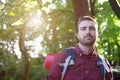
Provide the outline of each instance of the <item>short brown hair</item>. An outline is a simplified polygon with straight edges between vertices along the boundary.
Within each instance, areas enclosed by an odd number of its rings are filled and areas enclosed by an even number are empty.
[[[93,21],[96,23],[98,22],[92,17],[90,16],[83,16],[78,19],[78,24],[82,21],[84,20]]]

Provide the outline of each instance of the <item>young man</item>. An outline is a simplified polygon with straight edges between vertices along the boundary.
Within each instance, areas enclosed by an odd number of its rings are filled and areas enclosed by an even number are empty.
[[[102,76],[100,69],[100,65],[98,63],[99,60],[98,55],[95,49],[95,45],[98,35],[98,25],[97,21],[93,18],[89,16],[85,16],[81,18],[80,18],[78,22],[78,35],[77,35],[79,42],[74,49],[75,59],[74,58],[75,63],[74,65],[68,66],[64,76],[65,77],[61,78],[62,77],[61,73],[63,72],[63,67],[62,67],[58,64],[63,63],[64,63],[66,58],[66,51],[64,50],[58,53],[55,57],[52,64],[46,80],[113,80],[113,75],[111,69],[111,67],[107,61],[105,61],[104,65],[107,65],[107,69],[105,66],[104,70],[105,68],[105,77]]]

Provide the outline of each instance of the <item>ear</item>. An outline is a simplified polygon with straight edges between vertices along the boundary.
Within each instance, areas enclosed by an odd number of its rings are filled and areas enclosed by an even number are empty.
[[[76,33],[77,43],[79,43],[79,35],[80,34]]]
[[[79,39],[79,34],[77,32],[76,35],[77,39]]]

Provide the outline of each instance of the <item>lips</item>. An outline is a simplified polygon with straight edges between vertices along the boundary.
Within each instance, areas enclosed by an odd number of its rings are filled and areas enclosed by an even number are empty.
[[[85,39],[90,40],[93,38],[90,36],[86,36]]]

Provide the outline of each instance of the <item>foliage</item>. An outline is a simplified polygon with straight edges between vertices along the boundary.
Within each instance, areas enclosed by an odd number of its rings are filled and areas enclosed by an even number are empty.
[[[107,2],[102,3],[104,4],[97,4],[96,7],[97,8],[95,12],[96,12],[96,16],[98,20],[99,24],[99,43],[98,41],[99,46],[98,47],[99,53],[104,53],[104,56],[112,63],[113,61],[113,65],[119,64],[117,63],[119,59],[118,55],[119,57],[119,52],[120,40],[119,41],[120,36],[119,33],[120,35],[120,30],[119,32],[120,28],[119,25],[116,23],[119,23],[119,21],[117,17],[115,15],[111,8],[109,3]]]
[[[44,80],[48,72],[45,70],[44,71],[43,61],[44,63],[44,58],[40,57],[42,58],[31,58],[30,68],[29,75],[30,73],[30,77],[29,80]]]
[[[75,32],[75,29],[74,22],[75,24],[74,19],[73,12],[71,8],[72,8],[71,5],[72,5],[71,1],[64,6],[62,6],[63,4],[62,5],[60,1],[54,1],[56,2],[51,4],[54,5],[55,5],[56,8],[51,10],[51,12],[47,15],[49,15],[47,24],[47,28],[46,26],[44,33],[43,31],[43,41],[42,43],[44,47],[47,46],[49,48],[48,51],[49,52],[57,53],[60,49],[63,49],[71,45],[72,46],[76,41],[75,42],[76,38],[74,37],[75,35],[74,36]],[[66,34],[68,35],[65,35]]]
[[[13,54],[8,54],[8,50],[7,49],[4,49],[0,50],[1,55],[0,53],[0,79],[5,80],[9,79],[13,79],[15,76],[15,72],[14,71],[16,67],[15,68],[16,64],[16,60],[17,56]]]

